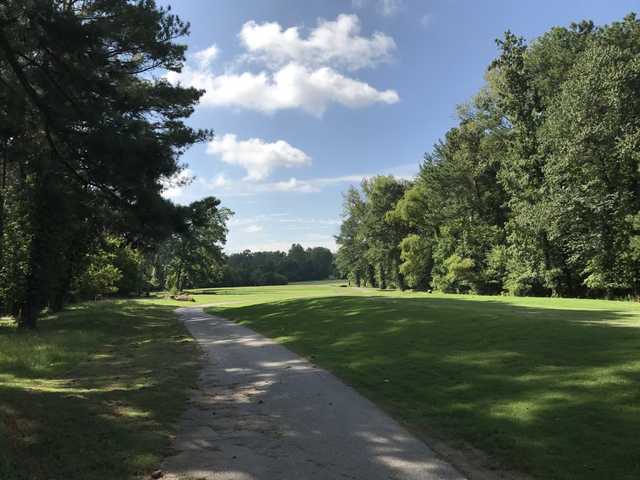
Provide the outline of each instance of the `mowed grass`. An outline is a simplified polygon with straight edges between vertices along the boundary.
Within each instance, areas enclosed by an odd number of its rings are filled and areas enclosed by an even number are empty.
[[[383,292],[367,289],[349,289],[327,284],[298,286],[222,289],[208,299],[216,304],[207,311],[235,320],[273,338],[338,375],[419,434],[444,440],[451,447],[466,450],[469,445],[486,452],[485,467],[514,470],[542,479],[639,479],[640,471],[640,306],[632,303],[587,300],[465,296],[415,293]]]
[[[196,292],[196,303],[182,303],[158,298],[79,305],[42,321],[38,333],[18,332],[8,321],[0,321],[0,479],[137,479],[150,473],[168,452],[178,419],[198,372],[198,349],[172,311],[178,306],[214,305],[209,311],[241,322],[272,337],[338,375],[419,434],[437,438],[465,452],[471,444],[490,455],[482,460],[491,467],[517,470],[543,479],[640,479],[640,331],[640,306],[632,303],[580,300],[461,296],[343,288],[333,283],[317,283],[272,287],[209,289]]]
[[[104,302],[77,306],[59,315],[42,319],[38,332],[19,332],[10,321],[0,321],[0,480],[134,479],[146,475],[157,467],[169,448],[179,415],[185,407],[189,388],[194,385],[198,370],[198,350],[193,340],[178,322],[169,301],[157,306],[151,301]]]

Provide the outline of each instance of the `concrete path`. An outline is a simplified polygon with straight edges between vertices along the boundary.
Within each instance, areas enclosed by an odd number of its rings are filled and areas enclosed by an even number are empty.
[[[192,334],[201,345],[207,357],[195,394],[181,424],[175,446],[177,454],[166,459],[163,470],[167,479],[238,480],[380,480],[384,479],[429,480],[464,480],[463,476],[369,401],[331,375],[283,347],[251,330],[221,318],[208,315],[196,308],[184,308],[177,311]]]

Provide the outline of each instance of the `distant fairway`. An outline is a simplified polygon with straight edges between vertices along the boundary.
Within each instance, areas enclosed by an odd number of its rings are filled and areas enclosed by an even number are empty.
[[[233,319],[271,337],[337,374],[416,432],[445,441],[451,447],[464,449],[471,444],[490,455],[483,463],[491,467],[513,469],[544,479],[640,479],[640,306],[631,303],[588,300],[473,296],[389,292],[350,288],[325,283],[267,287],[218,289],[216,294],[197,296],[198,303],[215,303],[206,311]]]

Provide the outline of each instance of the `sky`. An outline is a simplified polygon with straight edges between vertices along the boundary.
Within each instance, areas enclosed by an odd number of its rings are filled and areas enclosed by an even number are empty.
[[[162,0],[157,3],[171,6],[173,12],[191,24],[191,35],[181,41],[188,45],[187,61],[181,73],[168,72],[168,81],[206,90],[188,124],[195,127],[212,129],[215,133],[213,141],[193,146],[182,158],[185,168],[180,178],[169,181],[163,195],[182,205],[212,194],[235,213],[230,221],[226,251],[287,250],[294,241],[306,247],[322,246],[335,250],[342,206],[342,193],[366,177],[384,173],[407,179],[416,174],[423,157],[456,121],[456,106],[468,101],[483,85],[487,66],[498,54],[495,42],[507,29],[532,41],[550,28],[589,18],[599,25],[618,20],[631,11],[640,11],[640,0],[507,1],[431,0]]]

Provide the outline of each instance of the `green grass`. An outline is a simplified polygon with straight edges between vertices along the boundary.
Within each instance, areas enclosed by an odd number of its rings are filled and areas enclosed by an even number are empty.
[[[156,298],[80,305],[42,320],[38,333],[19,332],[7,321],[0,321],[0,480],[97,479],[133,479],[150,473],[168,452],[177,421],[197,374],[198,350],[173,313],[175,306],[215,305],[208,310],[235,320],[268,335],[338,375],[418,433],[444,440],[449,446],[467,451],[470,444],[489,454],[485,461],[493,468],[511,468],[542,479],[640,479],[640,306],[631,303],[581,300],[461,296],[342,288],[330,282],[268,287],[213,289],[196,292],[194,304]]]
[[[198,351],[194,341],[177,321],[170,302],[105,301],[75,307],[59,315],[42,319],[38,332],[19,332],[9,321],[0,321],[0,480],[125,479],[138,478],[156,468],[169,447],[178,417],[185,406],[189,388],[196,382]]]
[[[640,479],[640,306],[631,303],[588,300],[466,296],[389,292],[324,285],[301,284],[282,287],[222,289],[205,300],[216,304],[208,310],[238,321],[279,341],[341,377],[416,432],[443,439],[453,448],[471,445],[487,453],[490,468],[513,469],[543,479]]]

